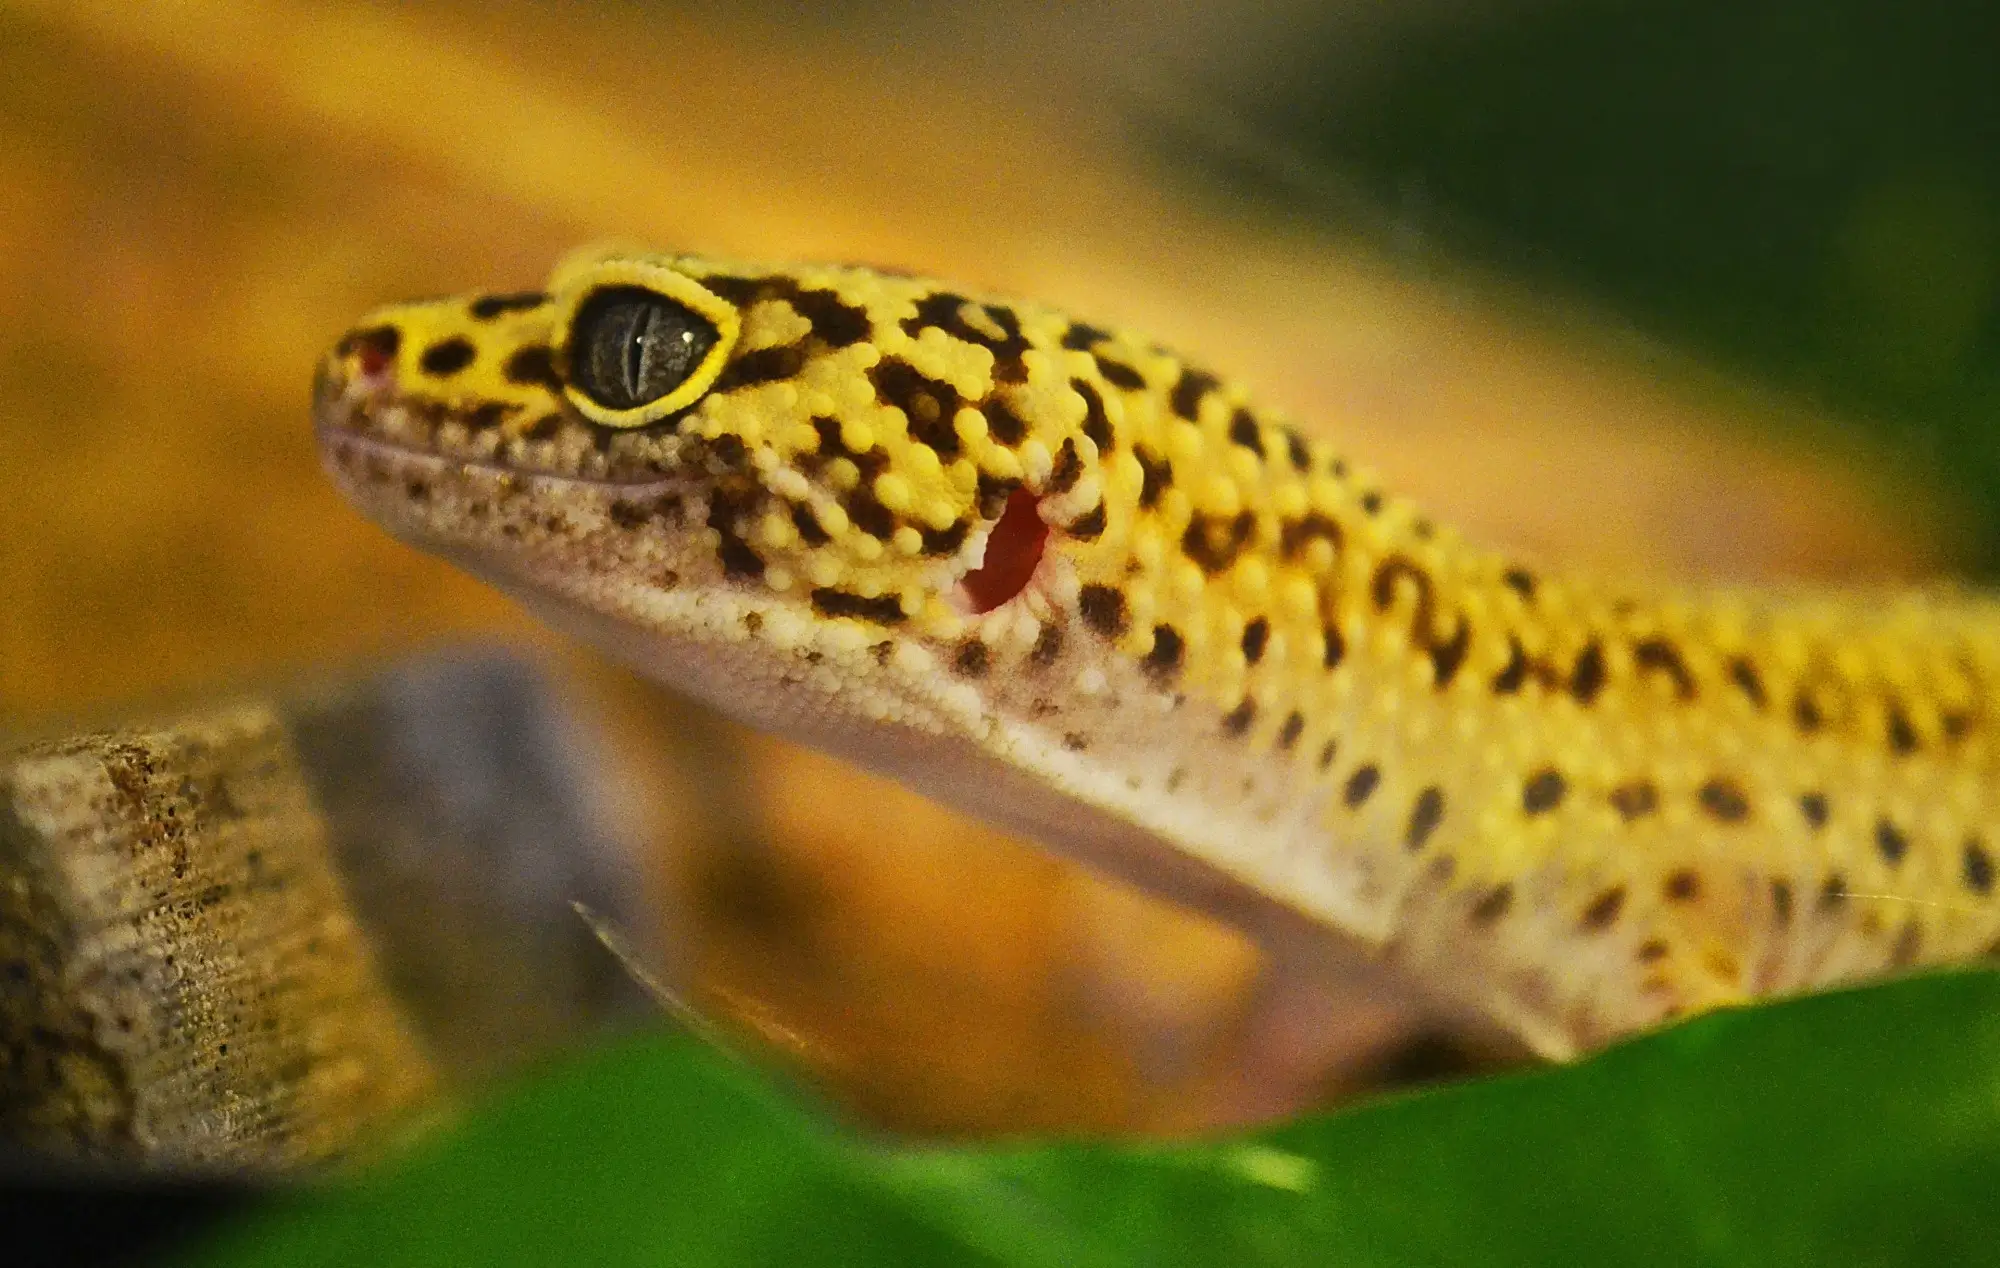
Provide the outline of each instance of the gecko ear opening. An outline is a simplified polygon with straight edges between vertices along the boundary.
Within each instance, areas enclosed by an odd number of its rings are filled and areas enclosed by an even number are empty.
[[[1044,552],[1050,530],[1039,514],[1039,498],[1019,487],[1011,493],[1001,515],[989,534],[980,566],[965,575],[960,583],[973,612],[982,614],[994,610],[1018,595],[1028,584]]]

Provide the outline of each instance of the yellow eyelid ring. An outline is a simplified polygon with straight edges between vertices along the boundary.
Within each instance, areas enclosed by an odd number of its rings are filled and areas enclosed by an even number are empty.
[[[614,258],[600,260],[557,271],[561,287],[555,321],[557,364],[565,367],[563,396],[587,420],[609,428],[643,427],[687,408],[711,387],[729,358],[741,330],[738,308],[705,288],[698,281],[655,259]],[[579,326],[601,310],[608,298],[644,295],[690,313],[713,328],[714,339],[669,391],[624,407],[586,391],[588,349],[575,347]]]

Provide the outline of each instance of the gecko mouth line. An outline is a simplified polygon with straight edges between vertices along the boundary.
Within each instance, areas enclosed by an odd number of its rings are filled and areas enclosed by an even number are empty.
[[[406,462],[423,464],[425,470],[435,473],[451,471],[476,471],[554,487],[615,490],[623,492],[666,492],[693,485],[691,478],[661,475],[627,480],[525,470],[501,457],[480,458],[454,455],[392,439],[343,424],[314,419],[315,440],[322,451],[329,453],[340,447]]]

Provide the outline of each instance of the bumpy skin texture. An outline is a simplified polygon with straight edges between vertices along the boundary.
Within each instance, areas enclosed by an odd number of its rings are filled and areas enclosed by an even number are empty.
[[[2000,606],[1954,594],[1631,593],[1541,573],[1465,544],[1219,379],[1146,340],[925,280],[855,267],[758,265],[610,249],[565,261],[542,294],[475,296],[383,309],[358,324],[321,366],[314,411],[328,470],[351,499],[395,533],[473,568],[562,626],[756,724],[830,748],[1162,890],[1255,925],[1266,909],[1285,908],[1436,996],[1473,1007],[1558,1058],[1687,1012],[1761,995],[1989,954],[2000,931],[1994,886]],[[576,324],[594,294],[651,285],[716,322],[714,351],[663,418],[614,417],[580,391]]]

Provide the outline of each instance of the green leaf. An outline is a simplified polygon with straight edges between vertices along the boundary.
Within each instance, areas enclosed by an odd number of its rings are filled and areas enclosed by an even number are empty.
[[[2000,974],[1962,972],[1709,1016],[1570,1066],[1456,1086],[1225,1139],[1173,1145],[1084,1140],[986,1149],[902,1149],[846,1131],[743,1066],[685,1036],[655,1035],[629,1042],[530,1085],[413,1155],[364,1178],[283,1199],[189,1259],[199,1265],[425,1264],[760,1265],[987,1263],[1015,1265],[1950,1264],[1990,1261],[2000,1239]]]

